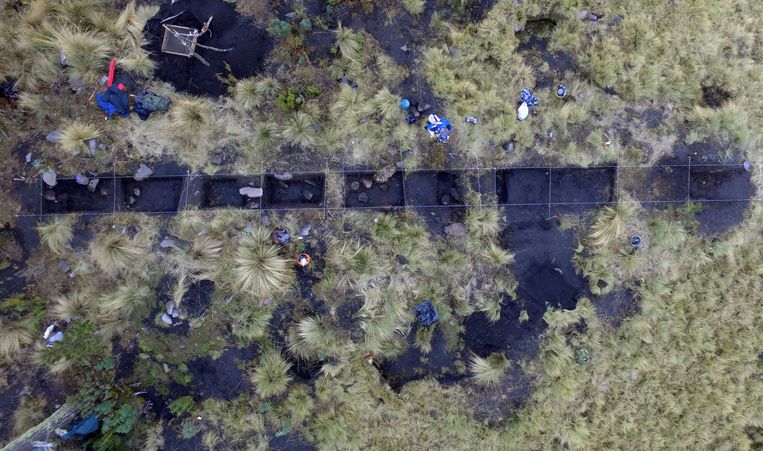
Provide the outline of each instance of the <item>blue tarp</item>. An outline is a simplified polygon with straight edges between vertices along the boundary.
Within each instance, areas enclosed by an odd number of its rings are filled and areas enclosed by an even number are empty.
[[[69,440],[77,436],[85,436],[90,434],[98,430],[100,424],[98,418],[97,414],[94,413],[77,423],[72,427],[69,430],[63,437],[65,440]]]
[[[423,301],[414,307],[413,311],[416,316],[417,320],[424,326],[429,326],[435,323],[439,320],[439,315],[434,305],[429,301]]]
[[[118,114],[123,117],[127,117],[129,114],[129,98],[126,92],[112,85],[103,93],[96,94],[96,101],[99,107],[110,117],[115,114]]]

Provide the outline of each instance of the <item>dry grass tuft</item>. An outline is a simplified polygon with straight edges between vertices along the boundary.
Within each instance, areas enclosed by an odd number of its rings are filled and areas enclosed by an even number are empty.
[[[285,392],[291,379],[288,373],[292,365],[282,357],[278,351],[270,350],[263,355],[254,373],[251,377],[251,381],[255,385],[255,389],[260,396],[267,398],[279,395]]]
[[[58,216],[48,223],[38,226],[37,230],[40,235],[41,243],[57,255],[63,255],[73,236],[73,218],[70,216]]]
[[[610,245],[622,237],[624,230],[624,224],[629,220],[635,209],[632,203],[626,202],[622,202],[613,207],[608,206],[599,211],[594,219],[591,232],[589,238],[592,245],[599,247],[605,247]]]
[[[271,243],[269,232],[263,228],[257,228],[249,235],[242,239],[233,259],[233,283],[238,290],[259,296],[266,296],[272,293],[285,290],[293,276],[292,265],[290,261],[279,254],[279,248]]]
[[[488,386],[495,385],[500,381],[509,365],[508,359],[502,353],[493,353],[486,358],[480,357],[475,355],[471,357],[469,365],[473,380],[479,384]]]
[[[71,154],[76,156],[88,152],[88,147],[85,141],[96,138],[100,135],[100,131],[93,125],[74,120],[68,123],[61,130],[62,135],[60,141],[60,145],[62,149]]]
[[[22,348],[32,343],[33,338],[32,333],[26,325],[17,322],[8,324],[0,318],[0,357],[6,359],[10,359],[18,355]]]
[[[122,234],[113,232],[98,235],[91,244],[90,251],[91,256],[97,265],[106,273],[110,275],[114,275],[118,273],[139,270],[141,262],[145,261],[149,251],[144,246]]]

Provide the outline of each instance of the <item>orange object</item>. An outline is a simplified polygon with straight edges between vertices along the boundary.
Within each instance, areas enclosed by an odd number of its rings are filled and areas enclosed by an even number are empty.
[[[299,254],[296,260],[297,265],[304,268],[308,266],[311,262],[311,257],[306,253],[302,253],[300,254]]]
[[[116,59],[112,58],[109,69],[107,85],[109,87],[111,87],[114,81],[115,73]]]

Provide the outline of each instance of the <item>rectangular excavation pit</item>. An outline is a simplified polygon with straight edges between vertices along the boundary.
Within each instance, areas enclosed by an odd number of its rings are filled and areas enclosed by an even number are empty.
[[[641,202],[647,203],[652,202],[661,203],[683,202],[687,201],[689,169],[685,166],[675,166],[657,165],[649,167],[623,167],[619,168],[618,182],[620,191],[629,195]]]
[[[307,174],[289,174],[291,177],[287,179],[279,174],[280,179],[273,174],[266,174],[264,180],[264,187],[263,208],[312,208],[321,207],[324,199],[325,177],[324,173],[311,173]]]
[[[367,208],[376,207],[381,208],[400,207],[405,205],[403,185],[403,176],[401,171],[396,171],[389,179],[382,183],[377,183],[374,178],[378,173],[372,171],[368,172],[351,172],[345,173],[345,208]]]
[[[56,186],[52,187],[43,184],[42,201],[42,214],[61,213],[114,213],[114,199],[115,193],[113,176],[107,175],[102,177],[91,177],[89,181],[94,187],[77,183],[76,179],[58,178]]]
[[[117,194],[118,204],[118,211],[130,211],[152,213],[166,213],[175,212],[182,208],[181,204],[185,177],[175,176],[177,177],[151,177],[139,182],[130,177],[118,179]]]
[[[549,170],[542,168],[516,168],[496,171],[496,188],[500,204],[515,205],[527,205],[540,204],[547,205],[549,201]]]
[[[689,190],[691,201],[747,200],[753,198],[754,186],[751,180],[751,173],[747,171],[741,166],[692,166],[690,172],[691,181]]]
[[[19,200],[20,204],[19,214],[32,215],[36,215],[40,214],[41,205],[43,192],[41,187],[42,181],[40,177],[30,177],[24,180],[12,180],[12,188],[15,198]]]
[[[463,171],[415,171],[407,174],[404,182],[408,206],[433,206],[464,205],[465,201],[460,179]]]
[[[615,201],[615,191],[616,167],[593,167],[591,168],[555,168],[551,170],[550,178],[550,204],[577,204],[584,208],[594,207],[598,204]]]
[[[261,176],[250,177],[226,176],[207,176],[200,179],[201,191],[200,208],[205,209],[210,209],[231,207],[239,209],[260,209],[261,197],[251,197],[240,194],[240,189],[245,187],[252,188],[261,188]]]

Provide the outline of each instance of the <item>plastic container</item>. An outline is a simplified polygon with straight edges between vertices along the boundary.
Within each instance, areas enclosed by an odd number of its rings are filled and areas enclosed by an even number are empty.
[[[411,104],[410,100],[406,98],[402,98],[400,101],[400,108],[403,110],[407,110],[409,107],[410,109]]]

